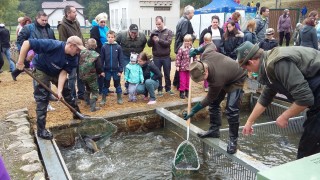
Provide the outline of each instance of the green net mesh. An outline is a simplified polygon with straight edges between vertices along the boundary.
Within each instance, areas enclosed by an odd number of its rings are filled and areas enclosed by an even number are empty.
[[[78,126],[77,131],[80,136],[85,137],[85,136],[88,137],[97,142],[97,144],[103,143],[103,142],[115,133],[116,133],[117,129],[117,126],[116,126],[110,122],[102,118],[96,118],[98,119],[87,120],[83,120],[83,122]]]
[[[193,144],[192,144],[187,140],[185,141],[183,141],[179,146],[176,151],[174,161],[174,165],[175,169],[180,170],[198,170],[200,166],[199,161],[198,155],[196,150]]]

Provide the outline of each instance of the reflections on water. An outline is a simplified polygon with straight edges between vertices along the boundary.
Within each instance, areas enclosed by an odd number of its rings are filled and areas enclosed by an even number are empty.
[[[73,179],[155,179],[172,179],[172,162],[177,148],[183,139],[175,134],[165,129],[161,129],[148,133],[123,134],[116,137],[113,137],[105,143],[105,147],[93,154],[85,149],[83,145],[78,141],[74,148],[65,149],[61,149],[62,154]],[[185,179],[229,179],[223,173],[216,170],[216,164],[208,162],[203,162],[202,156],[200,153],[199,155],[201,166],[199,171],[190,173]]]

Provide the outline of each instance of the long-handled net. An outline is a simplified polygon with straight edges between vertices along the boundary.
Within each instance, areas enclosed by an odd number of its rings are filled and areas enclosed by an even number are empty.
[[[79,135],[82,136],[86,136],[86,137],[91,139],[97,141],[97,145],[102,143],[113,134],[117,132],[117,126],[116,126],[102,117],[90,117],[82,114],[70,105],[62,98],[60,100],[63,104],[69,108],[71,112],[75,113],[82,121],[80,125],[77,129]],[[42,86],[53,95],[58,98],[58,95],[49,88],[41,81],[37,78],[30,72],[26,69],[23,70]]]
[[[187,140],[183,141],[178,147],[176,151],[173,163],[174,168],[177,170],[197,170],[200,168],[199,157],[198,159],[198,154],[194,146],[189,140],[190,120],[191,122],[190,117],[187,121]],[[191,107],[191,86],[192,88],[191,77],[190,79],[189,86],[188,105],[188,114],[190,113]],[[190,65],[193,59],[194,58],[190,58]]]

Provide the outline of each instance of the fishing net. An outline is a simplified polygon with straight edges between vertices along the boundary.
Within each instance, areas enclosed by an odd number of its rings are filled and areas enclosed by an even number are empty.
[[[89,120],[83,120],[81,124],[77,127],[77,132],[80,136],[85,137],[91,138],[92,140],[96,141],[98,145],[103,143],[113,134],[117,132],[117,126],[116,126],[110,122],[102,118],[92,118]]]
[[[176,151],[174,161],[174,168],[178,170],[197,170],[201,167],[200,166],[198,155],[196,150],[193,144],[191,144],[188,140],[184,140],[179,146]]]

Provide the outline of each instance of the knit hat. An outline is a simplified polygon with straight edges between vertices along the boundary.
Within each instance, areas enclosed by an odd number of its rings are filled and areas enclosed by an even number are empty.
[[[139,54],[135,53],[131,53],[130,58],[131,63],[132,62],[136,62]]]
[[[190,64],[190,76],[193,81],[198,82],[202,81],[204,80],[205,72],[205,68],[204,64],[200,61],[195,61]]]
[[[250,42],[248,41],[246,41],[240,45],[236,50],[237,54],[237,60],[241,67],[243,65],[254,56],[259,49],[260,49],[258,43],[254,45]]]
[[[108,19],[108,15],[107,14],[103,12],[103,13],[98,14],[95,18],[95,19],[97,23],[100,23],[100,21],[107,21]]]
[[[0,27],[5,27],[5,24],[1,23],[0,22]]]

